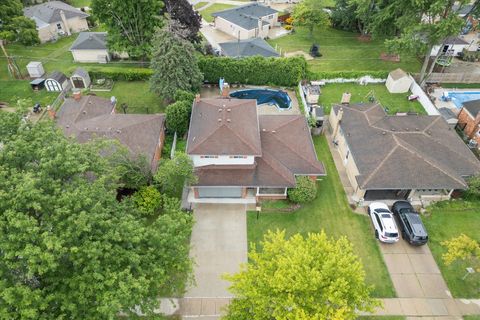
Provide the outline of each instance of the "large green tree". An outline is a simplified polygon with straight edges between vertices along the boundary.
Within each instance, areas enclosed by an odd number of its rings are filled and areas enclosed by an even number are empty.
[[[351,243],[344,237],[337,240],[328,239],[325,233],[315,234],[310,234],[305,238],[298,234],[286,240],[284,231],[266,233],[259,251],[254,245],[249,254],[249,264],[241,267],[241,271],[234,275],[230,275],[225,278],[233,283],[229,289],[236,297],[228,307],[226,319],[239,320],[266,320],[275,319],[279,320],[294,319],[306,320],[335,319],[356,319],[359,312],[372,310],[379,303],[370,297],[371,289],[365,283],[365,273],[358,257],[354,254]]]
[[[108,44],[110,50],[120,52],[126,52],[132,57],[141,58],[145,58],[151,53],[151,41],[154,34],[155,28],[163,25],[164,20],[160,13],[163,7],[163,1],[159,0],[93,0],[92,5],[92,9],[94,14],[105,26],[108,32]]]
[[[158,295],[180,294],[191,269],[188,244],[192,223],[190,216],[173,206],[154,219],[144,218],[130,198],[118,203],[116,196],[118,175],[107,156],[100,157],[98,152],[109,146],[105,143],[79,144],[66,138],[50,122],[40,122],[34,126],[23,122],[20,116],[3,112],[0,116],[0,255],[0,319],[114,319],[121,310],[127,312],[137,305],[148,314],[158,305]]]
[[[183,136],[188,130],[189,125],[192,106],[192,101],[185,100],[183,101],[178,101],[166,107],[166,125],[168,130],[172,133],[177,132],[178,135]]]
[[[295,6],[292,15],[294,22],[293,22],[295,26],[303,26],[307,27],[310,33],[311,37],[315,28],[320,28],[328,26],[329,22],[328,14],[324,10],[324,4],[322,0],[304,0]]]
[[[185,184],[188,185],[193,184],[197,182],[197,178],[194,172],[193,163],[189,156],[182,152],[177,152],[173,159],[167,159],[162,161],[154,179],[156,183],[159,187],[161,192],[166,195],[172,197],[180,197]]]
[[[19,0],[0,0],[0,39],[6,40],[14,42],[19,42],[25,45],[32,45],[40,42],[36,28],[36,24],[32,19],[28,18],[23,15],[23,3]]]
[[[150,80],[151,90],[165,99],[172,100],[178,90],[195,91],[199,88],[203,79],[203,76],[199,69],[194,47],[191,43],[181,37],[170,29],[171,25],[161,29],[157,29],[153,41],[153,50],[151,62],[151,67],[153,70],[153,74]]]

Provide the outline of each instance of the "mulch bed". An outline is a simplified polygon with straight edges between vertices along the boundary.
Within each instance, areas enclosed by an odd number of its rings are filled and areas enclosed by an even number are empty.
[[[371,36],[369,35],[361,35],[357,37],[357,40],[361,42],[370,42],[371,40]]]
[[[293,204],[285,208],[262,208],[262,212],[278,212],[287,213],[296,211],[300,209],[302,205],[298,204]]]
[[[396,62],[400,62],[400,56],[397,54],[388,54],[384,52],[382,52],[380,56],[380,59],[384,61]]]

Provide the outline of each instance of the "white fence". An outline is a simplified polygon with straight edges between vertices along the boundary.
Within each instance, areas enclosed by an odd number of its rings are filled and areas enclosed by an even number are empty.
[[[417,95],[419,97],[418,100],[422,105],[428,115],[440,115],[439,111],[438,110],[431,101],[427,94],[423,91],[423,90],[416,82],[414,80],[410,88],[410,90],[413,95]]]
[[[371,83],[385,83],[387,79],[378,78],[374,78],[370,76],[367,76],[369,75],[358,78],[343,78],[325,79],[319,80],[325,83],[353,83],[366,84],[364,85]]]
[[[300,98],[301,96],[301,101],[299,101],[299,104],[301,104],[299,107],[303,109],[303,113],[308,119],[309,115],[308,105],[306,101],[304,92],[302,87],[301,82],[299,82],[298,87]]]

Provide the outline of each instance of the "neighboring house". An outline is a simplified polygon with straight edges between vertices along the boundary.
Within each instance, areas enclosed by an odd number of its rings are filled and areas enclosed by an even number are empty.
[[[115,139],[127,147],[133,156],[137,156],[141,155],[145,156],[153,172],[157,168],[164,142],[164,128],[165,116],[161,114],[115,114],[115,104],[111,100],[95,96],[83,96],[77,95],[78,99],[74,99],[70,98],[66,99],[56,116],[57,120],[57,125],[62,128],[66,136],[73,136],[81,143],[88,142],[95,138],[100,138]]]
[[[257,107],[256,100],[231,99],[196,99],[193,106],[186,151],[193,161],[198,182],[192,189],[188,198],[190,202],[211,202],[226,201],[242,203],[255,203],[260,199],[286,199],[287,189],[296,186],[295,176],[309,176],[313,179],[325,175],[325,169],[317,158],[310,134],[310,129],[303,115],[257,115]]]
[[[60,92],[64,90],[68,89],[69,85],[68,79],[64,73],[58,71],[54,71],[47,76],[45,80],[45,87],[47,91],[56,92]]]
[[[264,5],[256,3],[253,3],[241,6],[216,12],[211,15],[214,17],[214,24],[215,28],[238,39],[263,38],[268,37],[269,29],[278,24],[278,11]]]
[[[463,107],[460,112],[458,118],[459,125],[467,136],[477,142],[477,144],[480,148],[480,100],[474,100],[472,101],[464,102]]]
[[[257,56],[257,55],[265,57],[279,57],[279,53],[276,52],[274,48],[269,45],[264,39],[260,38],[251,38],[253,39],[238,40],[222,43],[219,44],[221,51],[221,55],[238,58],[243,57]]]
[[[107,46],[107,32],[81,32],[75,41],[70,48],[73,57],[75,62],[94,63],[108,63],[111,59]]]
[[[413,82],[413,78],[406,73],[406,72],[399,68],[390,72],[387,78],[386,84],[385,84],[387,88],[390,93],[405,93],[409,91],[411,86]]]
[[[417,115],[388,116],[380,104],[358,104],[355,105],[334,106],[330,116],[330,122],[333,132],[333,139],[343,161],[348,178],[353,188],[353,200],[363,203],[370,201],[408,199],[417,204],[425,204],[432,201],[449,199],[454,190],[467,188],[466,178],[480,173],[480,163],[456,133],[441,116]]]
[[[36,27],[41,43],[57,39],[59,36],[68,35],[82,31],[88,30],[87,18],[88,14],[65,3],[60,1],[51,1],[24,8],[24,15],[34,20],[36,24]]]
[[[442,52],[442,54],[446,54],[452,56],[458,56],[460,52],[462,52],[464,48],[465,48],[469,47],[470,43],[466,42],[466,41],[459,37],[451,36],[453,37],[448,37],[444,42],[442,49],[441,46],[443,45],[437,45],[433,47],[430,55],[432,56],[436,56],[440,49]]]

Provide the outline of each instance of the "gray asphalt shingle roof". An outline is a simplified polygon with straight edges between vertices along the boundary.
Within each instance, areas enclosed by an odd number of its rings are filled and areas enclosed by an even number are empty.
[[[266,6],[256,3],[246,5],[224,10],[213,13],[212,14],[213,17],[220,17],[226,20],[247,30],[252,30],[258,27],[258,20],[263,17],[271,15],[277,13],[278,11]],[[262,25],[268,25],[268,22],[262,20]]]
[[[463,106],[475,119],[476,117],[480,111],[480,100],[471,100],[473,101],[468,101],[463,103]]]
[[[352,156],[359,171],[357,181],[362,189],[466,189],[465,177],[480,173],[480,163],[468,148],[441,116],[416,115],[396,116],[388,116],[379,104],[359,104],[347,106],[334,106],[334,112],[338,113],[340,108],[343,108],[344,114],[340,125]]]
[[[70,50],[107,50],[107,32],[80,32],[77,38],[70,48]]]
[[[42,22],[49,23],[60,22],[61,20],[60,11],[64,11],[66,19],[75,18],[73,17],[85,18],[89,16],[88,14],[69,5],[63,2],[59,1],[50,1],[44,3],[24,8],[23,10],[25,16],[32,18],[37,21],[38,19]]]
[[[253,38],[244,40],[221,43],[219,45],[221,48],[224,55],[232,57],[245,57],[254,56],[258,55],[266,57],[278,57],[279,55],[274,48],[269,45],[266,41],[260,38]]]

